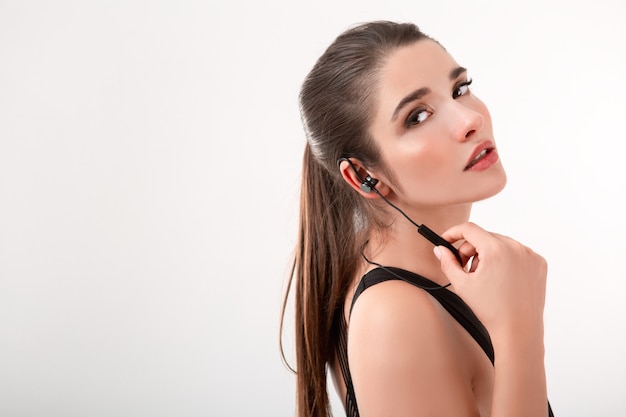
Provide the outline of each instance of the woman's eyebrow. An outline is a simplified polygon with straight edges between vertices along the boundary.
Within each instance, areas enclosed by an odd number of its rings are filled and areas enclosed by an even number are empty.
[[[403,107],[407,104],[413,101],[418,100],[431,92],[430,88],[423,87],[414,91],[403,98],[396,107],[393,113],[391,120],[392,122],[396,119],[398,114]]]
[[[420,99],[431,92],[430,88],[422,87],[412,92],[403,98],[396,107],[392,115],[391,121],[393,122],[396,118],[401,109],[406,105],[411,102]],[[459,77],[463,73],[467,72],[467,69],[463,67],[457,67],[452,70],[449,74],[449,79],[452,81]]]
[[[459,66],[451,71],[449,75],[449,79],[452,81],[453,81],[462,74],[467,72],[467,69],[463,67]]]

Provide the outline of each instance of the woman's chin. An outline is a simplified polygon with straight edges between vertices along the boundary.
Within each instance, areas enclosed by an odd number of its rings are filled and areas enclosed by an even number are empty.
[[[492,197],[500,193],[505,187],[507,183],[507,178],[506,174],[503,169],[500,175],[493,178],[493,181],[486,185],[476,196],[475,202],[481,201]]]

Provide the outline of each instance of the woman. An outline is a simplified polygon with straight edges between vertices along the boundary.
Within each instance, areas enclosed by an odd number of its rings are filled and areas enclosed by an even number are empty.
[[[513,239],[486,231],[468,221],[472,203],[493,196],[503,188],[507,179],[496,150],[489,110],[470,90],[467,72],[436,42],[410,23],[374,22],[355,27],[340,35],[321,56],[305,80],[300,94],[302,118],[307,137],[303,166],[299,236],[292,275],[295,291],[298,417],[331,415],[326,385],[328,368],[349,416],[550,416],[546,390],[543,338],[543,312],[547,267],[544,259]]]

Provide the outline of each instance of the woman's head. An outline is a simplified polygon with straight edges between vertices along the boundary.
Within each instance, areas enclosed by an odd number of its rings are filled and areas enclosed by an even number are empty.
[[[356,189],[358,179],[346,164],[339,170],[336,164],[340,157],[350,157],[361,168],[380,180],[378,190],[395,193],[390,198],[401,198],[412,206],[432,206],[476,201],[496,193],[503,187],[506,180],[501,164],[496,159],[490,116],[484,104],[469,92],[467,74],[439,44],[420,31],[415,25],[389,22],[372,22],[354,28],[339,36],[320,58],[305,81],[300,96],[303,121],[312,155],[338,180],[344,179]],[[475,152],[488,147],[489,157],[470,168],[466,169]],[[488,160],[497,165],[486,175],[480,175]]]
[[[399,48],[392,52],[379,72],[375,101],[375,112],[369,121],[368,131],[380,152],[381,161],[387,164],[396,181],[392,191],[406,206],[432,208],[456,204],[470,203],[490,196],[500,191],[506,183],[506,177],[495,148],[491,118],[486,106],[470,91],[467,70],[461,66],[437,43],[431,40],[423,40]],[[384,172],[372,173],[384,182]]]

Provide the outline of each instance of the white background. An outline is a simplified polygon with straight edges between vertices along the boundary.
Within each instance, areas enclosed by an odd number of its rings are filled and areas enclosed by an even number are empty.
[[[412,21],[443,44],[474,78],[473,90],[489,105],[509,184],[499,196],[476,205],[472,219],[486,228],[516,237],[546,257],[550,266],[546,313],[546,356],[549,396],[557,416],[626,416],[626,292],[624,197],[626,86],[625,7],[621,1],[566,2],[340,1],[295,2],[165,1],[0,1],[0,416],[294,416],[294,378],[282,365],[278,348],[280,307],[296,232],[300,164],[304,141],[297,108],[297,94],[303,78],[332,39],[355,22],[379,19]],[[291,323],[284,339],[292,364]]]

